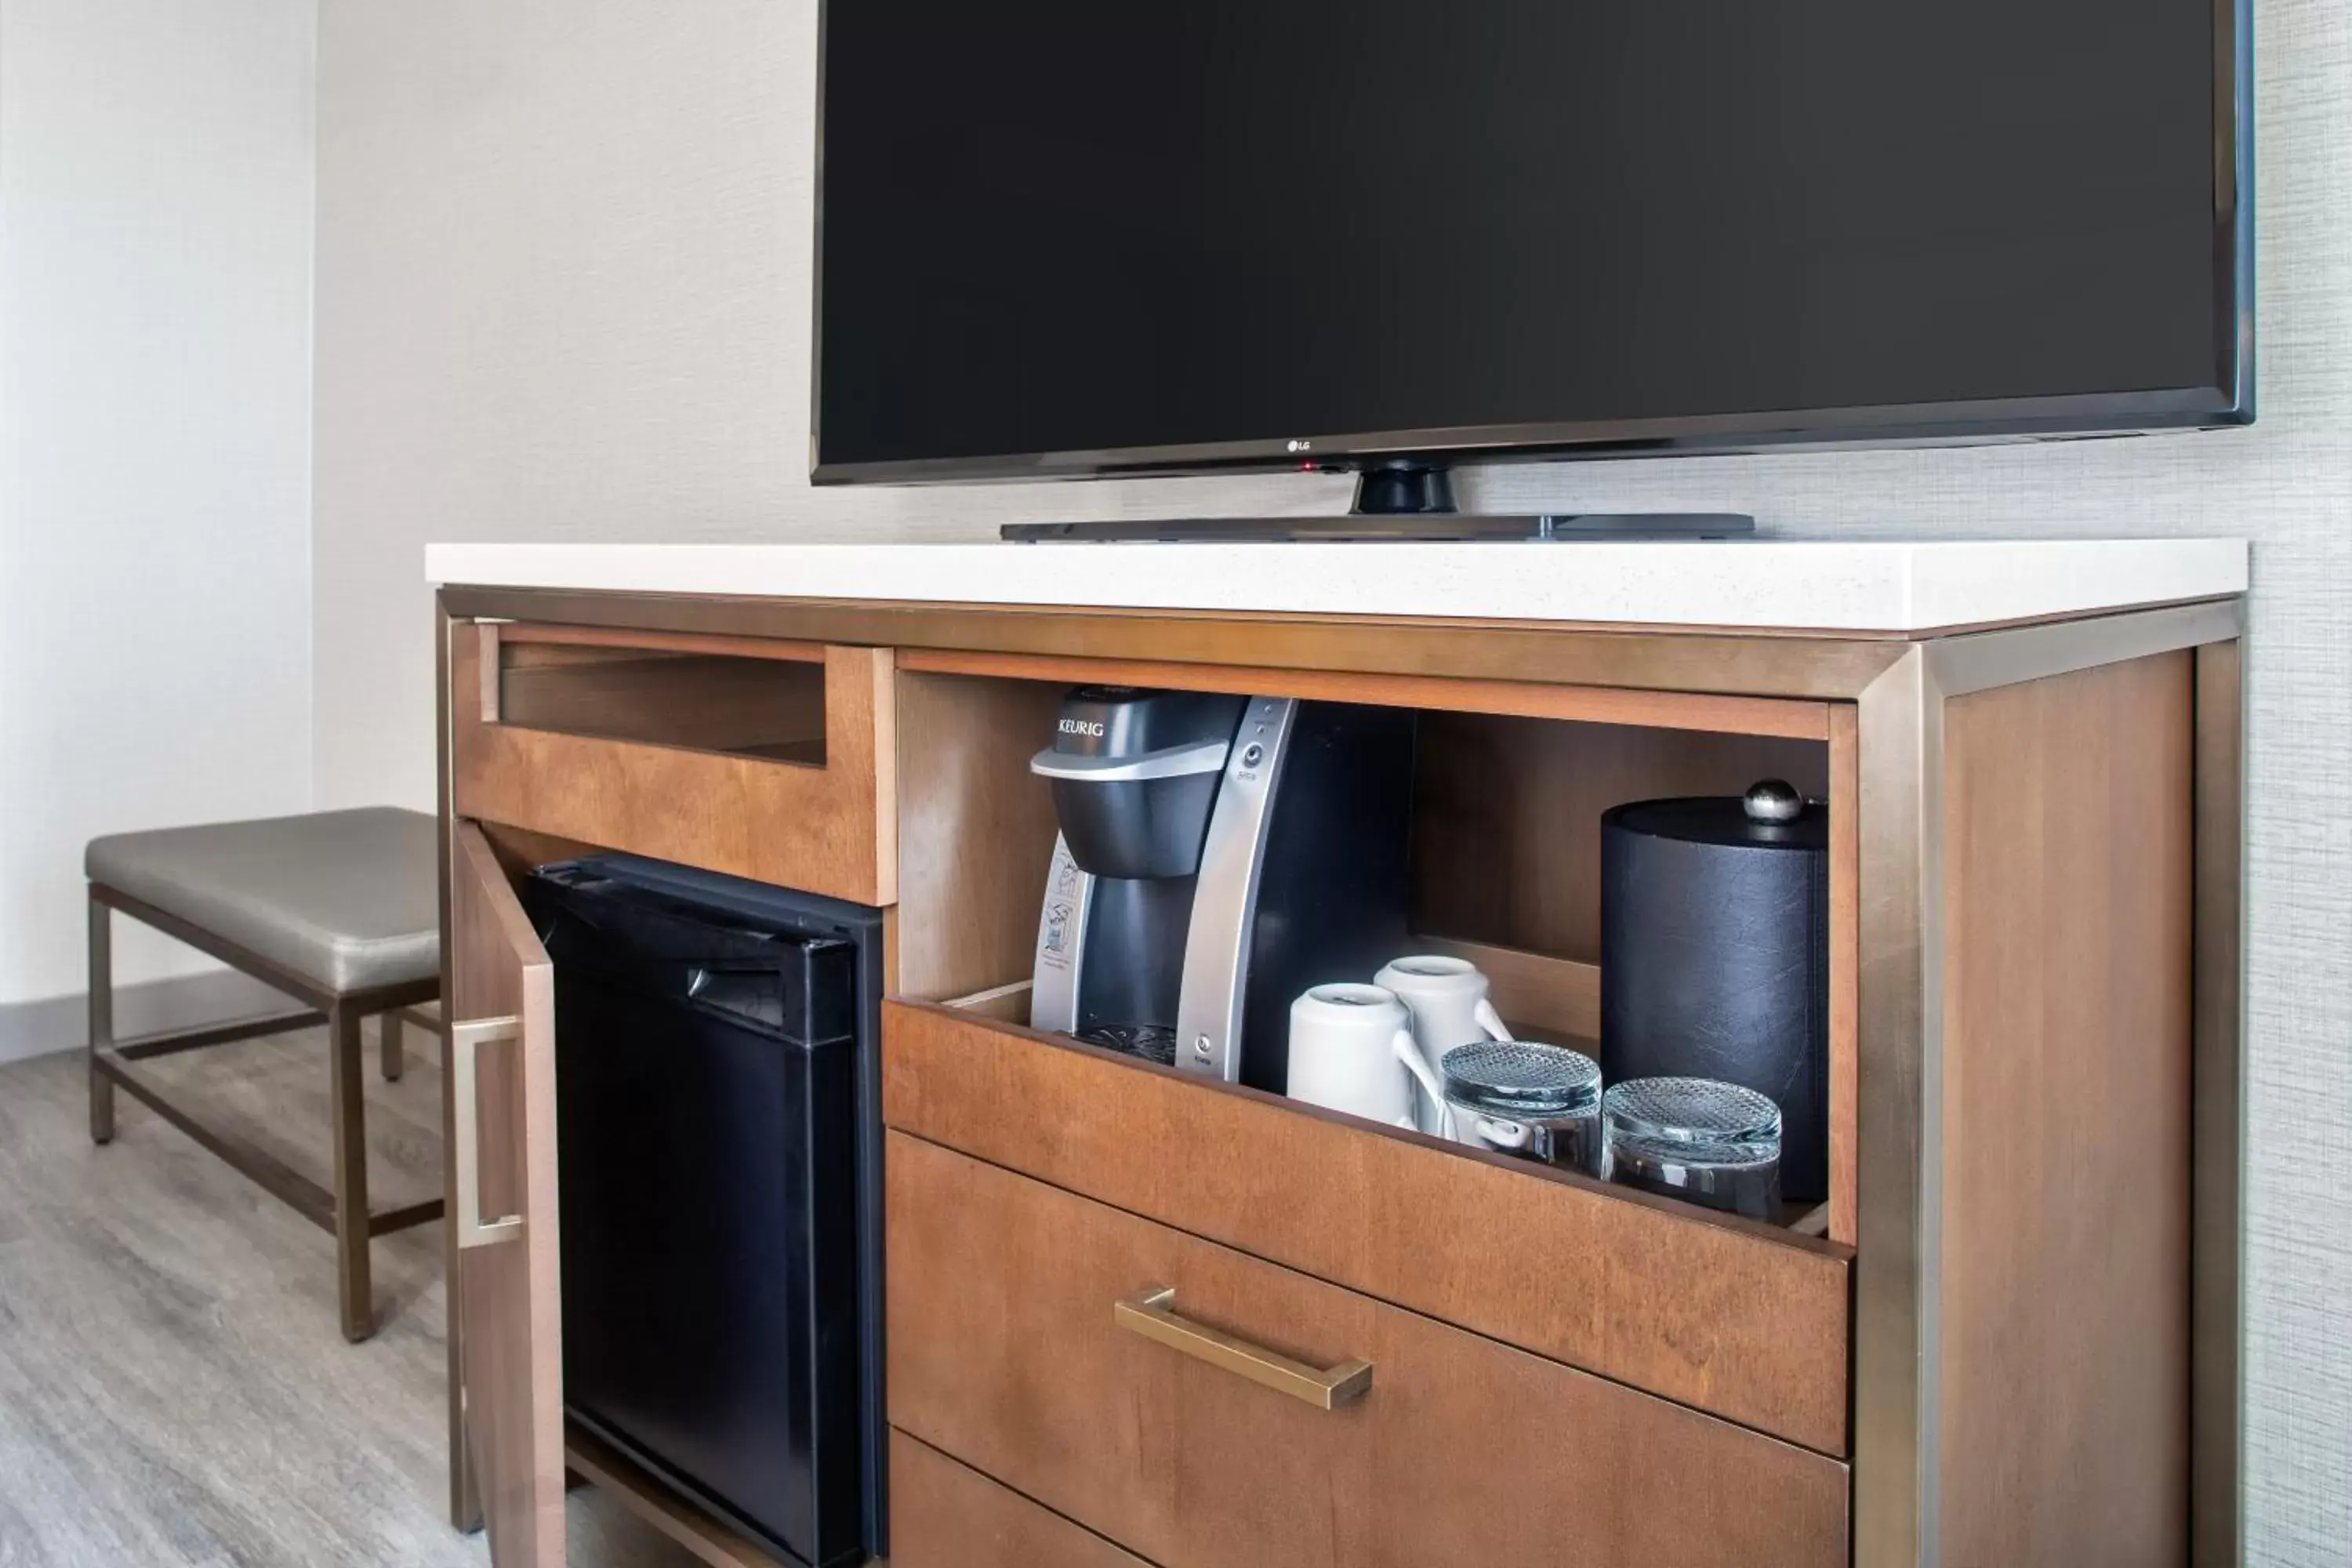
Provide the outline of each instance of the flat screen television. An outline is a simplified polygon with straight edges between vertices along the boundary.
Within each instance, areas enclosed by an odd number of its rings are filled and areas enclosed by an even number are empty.
[[[2066,436],[2244,423],[2252,415],[2249,97],[2242,0],[1978,0],[1952,6],[1838,0],[831,0],[823,7],[814,475],[821,483],[1310,467]]]

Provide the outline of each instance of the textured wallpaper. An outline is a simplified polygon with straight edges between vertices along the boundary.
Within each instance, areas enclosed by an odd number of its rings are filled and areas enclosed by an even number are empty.
[[[2352,5],[2343,0],[2260,0],[2257,5],[2258,423],[2246,431],[2003,448],[1492,468],[1475,497],[1496,510],[1549,505],[1745,510],[1785,531],[1849,536],[2241,535],[2256,542],[2249,646],[2246,1561],[2297,1568],[2352,1564]]]
[[[1287,479],[813,494],[805,485],[814,0],[337,0],[321,7],[315,626],[319,804],[432,798],[430,656],[420,548],[428,539],[984,537],[1005,518],[1341,510],[1346,481]],[[2261,418],[2248,431],[2034,447],[1501,468],[1472,479],[1465,500],[1496,508],[1740,510],[1777,532],[1861,537],[2233,533],[2258,542],[2251,646],[2248,1533],[2252,1563],[2335,1568],[2352,1557],[2352,2],[2257,0]]]

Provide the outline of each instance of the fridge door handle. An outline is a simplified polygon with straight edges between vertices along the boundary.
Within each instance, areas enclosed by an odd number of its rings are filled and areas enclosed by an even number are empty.
[[[454,1186],[454,1215],[458,1247],[470,1249],[520,1239],[525,1226],[521,1215],[509,1215],[485,1222],[480,1208],[477,1060],[480,1045],[517,1041],[522,1033],[520,1018],[509,1016],[455,1022],[450,1029],[452,1114],[451,1144]]]

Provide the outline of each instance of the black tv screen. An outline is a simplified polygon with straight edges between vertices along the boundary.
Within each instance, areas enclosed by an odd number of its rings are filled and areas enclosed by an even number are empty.
[[[827,0],[823,23],[814,476],[821,480],[1104,473],[1418,457],[1605,453],[2132,430],[2241,422],[2251,416],[2251,288],[2242,21],[2235,0],[1979,0],[1955,5],[1813,0]]]

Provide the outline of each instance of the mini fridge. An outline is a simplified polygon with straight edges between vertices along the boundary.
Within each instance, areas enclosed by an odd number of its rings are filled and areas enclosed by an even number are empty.
[[[554,965],[564,1393],[567,1414],[706,1510],[792,1562],[829,1568],[884,1552],[878,1068],[882,915],[875,910],[630,857],[598,856],[541,868],[528,879],[523,900]]]

